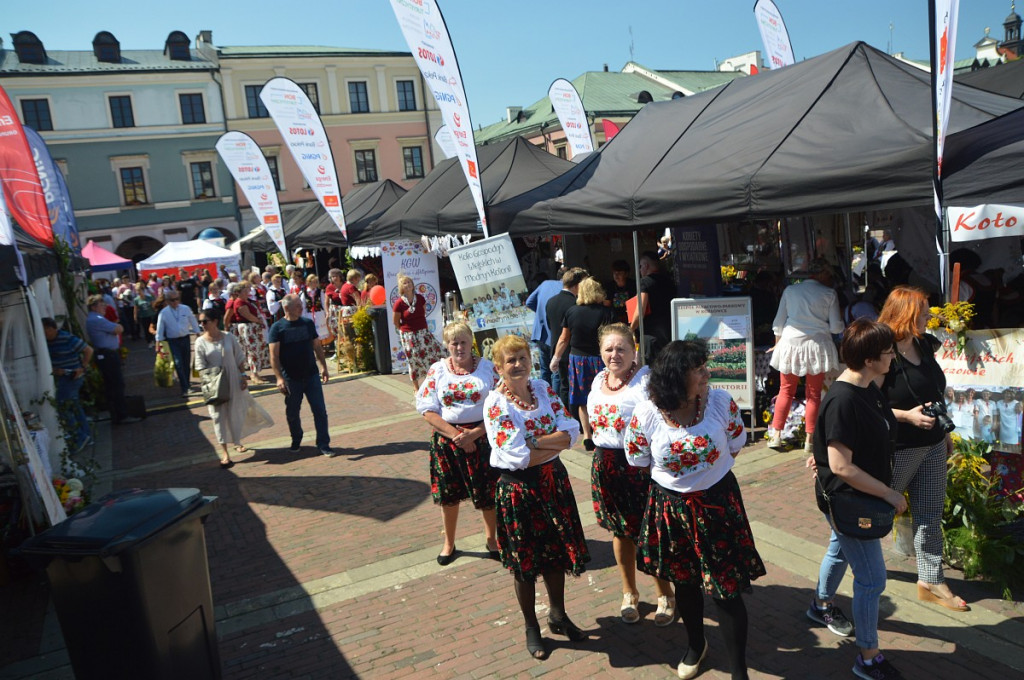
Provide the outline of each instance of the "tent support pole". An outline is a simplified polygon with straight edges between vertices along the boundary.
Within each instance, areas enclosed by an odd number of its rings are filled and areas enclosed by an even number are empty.
[[[853,245],[851,229],[850,216],[848,212],[844,214],[844,220],[846,239],[846,261],[844,269],[845,270],[852,288],[853,280],[853,273],[852,269],[853,255]]]
[[[640,289],[639,255],[637,230],[633,230],[632,234],[633,240],[634,262],[634,269],[636,277],[637,289],[637,308],[635,313],[638,317],[639,329],[639,366],[644,366],[646,362],[644,338],[644,318],[643,309],[641,308]]]

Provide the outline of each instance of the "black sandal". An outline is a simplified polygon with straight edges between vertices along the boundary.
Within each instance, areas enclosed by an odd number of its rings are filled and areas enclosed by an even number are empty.
[[[583,640],[587,637],[585,632],[583,631],[570,620],[568,616],[563,614],[563,618],[557,619],[550,614],[548,618],[548,626],[552,634],[564,635],[571,641],[575,642]]]
[[[457,558],[459,550],[453,546],[452,551],[447,555],[439,554],[437,557],[437,563],[442,566],[446,566],[453,562]]]
[[[533,658],[540,660],[547,659],[548,653],[544,642],[544,638],[541,635],[539,626],[525,626],[527,650]]]

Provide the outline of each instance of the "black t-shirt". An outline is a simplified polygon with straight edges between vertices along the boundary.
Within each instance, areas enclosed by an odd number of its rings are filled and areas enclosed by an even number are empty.
[[[624,323],[628,323],[628,319],[626,303],[629,299],[637,295],[636,283],[631,279],[627,279],[626,285],[620,288],[613,280],[605,287],[608,297],[611,302],[611,306],[615,313],[615,320]]]
[[[598,329],[603,325],[614,322],[614,313],[612,309],[601,304],[574,305],[566,310],[562,326],[570,330],[570,344],[569,353],[578,356],[600,356],[600,351],[598,336]]]
[[[919,353],[922,358],[920,364],[914,365],[897,353],[883,382],[882,389],[891,408],[901,410],[910,410],[921,404],[929,402],[943,403],[946,380],[941,368],[934,357],[934,353],[941,345],[940,340],[926,333],[923,337],[914,341]],[[925,430],[908,423],[901,423],[896,445],[899,449],[934,445],[944,439],[945,434],[941,428],[937,427]],[[908,379],[913,392],[908,387]],[[921,400],[915,399],[914,394]]]
[[[833,474],[829,467],[827,445],[830,441],[839,442],[851,449],[853,463],[870,475],[887,485],[891,485],[893,454],[897,429],[897,422],[882,393],[873,383],[864,389],[843,381],[836,381],[830,388],[821,403],[814,435],[814,458],[817,465],[817,474],[822,486],[829,492],[849,486]],[[815,493],[819,509],[825,514],[828,510],[815,483]]]
[[[547,316],[548,326],[551,332],[550,346],[553,351],[557,345],[563,323],[565,312],[576,305],[576,296],[564,289],[547,301],[545,311]],[[562,356],[562,363],[568,364],[568,352]]]
[[[177,286],[181,299],[182,303],[196,311],[196,302],[198,287],[197,281],[193,278],[187,278],[178,282]]]
[[[667,275],[660,272],[657,272],[650,276],[642,277],[639,283],[640,292],[647,293],[650,314],[644,317],[645,333],[652,335],[664,342],[668,342],[671,338],[671,301],[675,296],[675,285]]]
[[[318,336],[314,322],[304,316],[294,321],[283,319],[276,322],[271,326],[268,339],[269,343],[280,343],[279,353],[282,372],[287,379],[305,379],[317,373],[316,360],[312,342],[317,340]]]

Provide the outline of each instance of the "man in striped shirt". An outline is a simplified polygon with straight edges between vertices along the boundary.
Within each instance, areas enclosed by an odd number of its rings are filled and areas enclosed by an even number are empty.
[[[56,396],[59,411],[66,428],[65,435],[70,452],[77,453],[92,443],[90,423],[81,405],[79,393],[84,381],[85,372],[93,354],[93,350],[85,341],[65,330],[60,329],[53,318],[42,318],[42,323],[52,364],[56,387]]]

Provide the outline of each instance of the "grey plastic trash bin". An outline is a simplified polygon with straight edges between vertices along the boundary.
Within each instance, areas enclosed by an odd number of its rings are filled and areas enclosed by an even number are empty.
[[[202,496],[197,489],[136,490],[119,491],[99,499],[74,516],[25,542],[18,550],[26,559],[45,569],[76,680],[123,678],[213,680],[221,677],[203,524],[217,498]]]
[[[389,326],[391,311],[385,307],[370,307],[368,311],[373,321],[374,351],[378,373],[389,376],[392,372],[391,349],[389,331]]]

